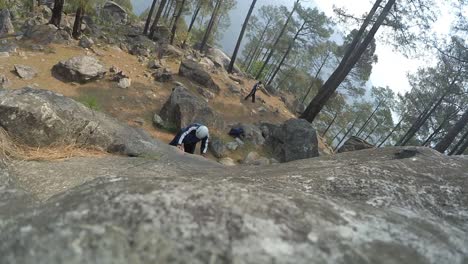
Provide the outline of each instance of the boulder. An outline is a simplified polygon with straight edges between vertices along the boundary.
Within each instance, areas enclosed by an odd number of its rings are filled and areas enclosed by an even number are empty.
[[[209,58],[205,57],[203,57],[202,59],[201,57],[199,64],[203,66],[207,71],[212,71],[214,69],[215,65]]]
[[[216,66],[225,70],[227,70],[231,61],[231,58],[225,54],[222,50],[215,48],[209,48],[207,53],[209,58],[214,62]],[[234,69],[234,73],[240,74],[241,70],[235,65]]]
[[[269,159],[266,158],[261,156],[256,152],[250,152],[246,157],[243,162],[243,164],[250,165],[260,166],[265,165],[269,165],[270,163]]]
[[[182,86],[176,86],[173,90],[170,96],[160,112],[160,115],[167,124],[173,124],[178,129],[185,127],[193,123],[200,123],[210,127],[214,127],[222,129],[224,126],[223,118],[219,118],[218,114],[207,105],[206,102],[193,94],[186,88]]]
[[[211,100],[215,98],[215,94],[212,92],[202,87],[197,87],[197,92],[205,98],[209,100]]]
[[[164,128],[165,126],[165,124],[163,120],[158,114],[154,114],[153,119],[153,125],[158,128]]]
[[[92,47],[94,45],[94,41],[90,38],[86,36],[84,36],[80,39],[79,44],[79,46],[84,48],[88,48],[88,49]]]
[[[0,90],[0,126],[21,143],[33,147],[68,144],[98,147],[108,152],[136,156],[146,153],[156,151],[159,146],[150,137],[142,131],[123,124],[113,118],[109,117],[102,113],[94,111],[83,105],[71,99],[50,91],[26,88],[15,90]]]
[[[262,134],[262,132],[258,126],[252,124],[240,123],[234,126],[235,127],[242,128],[244,132],[244,134],[242,138],[242,140],[249,142],[256,146],[262,145],[265,143],[265,139]]]
[[[213,92],[217,94],[220,92],[220,88],[213,80],[210,74],[197,62],[192,60],[187,59],[183,60],[179,69],[179,75],[186,77],[207,88]]]
[[[361,150],[366,149],[374,148],[375,146],[360,138],[353,136],[352,136],[340,147],[338,151],[339,153],[353,151]]]
[[[108,157],[92,158],[75,158],[59,162],[21,162],[21,167],[11,172],[19,180],[14,183],[27,192],[38,193],[43,202],[17,209],[16,201],[0,200],[4,204],[0,211],[0,263],[71,263],[294,263],[298,264],[325,263],[465,263],[468,257],[467,190],[468,164],[465,159],[445,156],[424,148],[388,148],[350,153],[259,168],[242,166],[217,168],[211,165],[195,166],[204,161],[193,155],[179,155],[184,161],[164,159]],[[417,152],[413,158],[395,159],[396,154],[403,150]],[[5,212],[3,208],[18,210],[19,214]]]
[[[68,31],[62,29],[58,29],[58,28],[51,24],[39,24],[35,25],[27,26],[24,30],[24,35],[25,39],[30,40],[36,44],[47,45],[51,43],[57,43],[61,44],[73,39]],[[47,23],[48,21],[44,22]]]
[[[32,67],[24,65],[21,65],[15,64],[14,67],[16,74],[21,78],[26,80],[30,80],[34,78],[38,74],[37,70]]]
[[[239,147],[239,143],[235,141],[231,142],[229,142],[226,144],[226,148],[231,151],[234,151],[238,149]]]
[[[153,69],[159,69],[163,67],[162,63],[158,60],[150,60],[148,63],[148,68]]]
[[[165,44],[169,43],[171,32],[169,28],[165,26],[157,26],[151,37],[151,39],[161,44]]]
[[[131,82],[132,82],[130,78],[121,78],[118,82],[117,86],[122,89],[126,89],[130,88],[131,84]]]
[[[301,119],[290,119],[280,126],[276,127],[270,136],[268,146],[271,147],[273,155],[281,162],[287,162],[301,159],[305,159],[319,156],[317,135],[315,130],[311,124],[305,120]]]
[[[241,93],[241,89],[235,85],[231,84],[229,84],[228,87],[229,91],[234,94],[239,94]]]
[[[154,74],[153,75],[156,81],[161,82],[168,82],[173,81],[173,74],[170,69],[166,68],[162,68],[157,70],[156,70]]]
[[[164,44],[160,46],[158,51],[156,51],[162,55],[162,57],[177,58],[182,58],[184,55],[184,51],[172,45],[168,44]]]
[[[11,17],[10,13],[8,9],[1,9],[0,12],[0,37],[3,37],[7,35],[12,34],[15,32],[13,25],[11,21]]]
[[[219,138],[215,136],[211,136],[209,140],[209,149],[214,156],[219,159],[219,158],[223,158],[227,155],[227,151],[225,146],[222,140]]]
[[[97,59],[93,57],[89,56],[78,56],[67,60],[61,61],[54,66],[52,70],[56,77],[64,81],[69,82],[76,82],[83,83],[92,81],[103,78],[106,73],[106,67]]]
[[[112,22],[119,24],[126,24],[128,21],[128,14],[126,10],[123,7],[116,3],[112,1],[107,1],[104,5],[102,9],[102,15],[107,18],[111,19]]]

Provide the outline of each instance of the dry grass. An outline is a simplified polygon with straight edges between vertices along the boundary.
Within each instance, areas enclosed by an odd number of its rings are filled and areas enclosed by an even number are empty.
[[[18,144],[12,139],[4,129],[0,128],[0,159],[26,161],[48,161],[68,159],[74,157],[94,157],[106,155],[104,151],[94,147],[86,147],[75,145],[60,145],[45,147],[35,148]]]

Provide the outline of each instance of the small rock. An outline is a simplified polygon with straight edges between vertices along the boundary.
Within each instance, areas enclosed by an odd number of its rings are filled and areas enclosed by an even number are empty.
[[[131,85],[131,79],[129,78],[123,78],[119,80],[118,84],[117,84],[119,88],[126,89],[130,87]]]
[[[123,71],[119,68],[115,66],[112,66],[109,70],[110,73],[118,73]]]
[[[153,125],[159,128],[164,128],[165,126],[165,124],[163,120],[158,114],[154,114],[153,119]]]
[[[243,146],[245,143],[239,138],[237,138],[234,140],[238,143],[239,147]]]
[[[197,90],[199,94],[200,94],[207,99],[213,99],[215,98],[215,94],[207,90],[202,87],[198,87]]]
[[[40,51],[44,51],[44,46],[42,45],[37,44],[33,44],[31,47],[32,50],[35,51],[39,52]]]
[[[267,111],[268,110],[264,107],[262,106],[260,107],[256,110],[260,113],[266,113]]]
[[[159,62],[159,60],[151,60],[148,64],[148,68],[153,69],[158,69],[162,68],[162,63]]]
[[[14,65],[15,71],[18,75],[21,78],[27,80],[33,79],[37,74],[37,71],[33,68],[29,66],[21,65]]]
[[[2,75],[0,75],[0,88],[6,88],[10,85],[10,81],[9,80],[6,76]]]
[[[226,156],[226,148],[222,141],[219,138],[215,137],[211,137],[210,139],[209,148],[213,155],[218,158],[222,158]]]
[[[165,68],[164,69],[160,69],[155,72],[154,75],[155,80],[159,82],[168,82],[173,80],[173,75],[171,71],[169,69]]]
[[[226,158],[223,158],[218,161],[219,163],[224,165],[227,166],[235,166],[237,165],[233,159],[228,157],[224,157]]]
[[[135,123],[141,126],[142,126],[146,123],[145,122],[142,118],[138,118],[134,120]]]
[[[233,151],[237,150],[238,146],[239,148],[239,143],[235,141],[231,142],[230,142],[226,144],[226,148],[231,151]]]
[[[231,93],[238,94],[242,93],[241,92],[240,88],[239,88],[236,86],[232,84],[230,84],[229,83],[228,88]]]
[[[254,165],[259,166],[264,165],[268,165],[270,164],[270,160],[266,158],[261,156],[256,152],[250,152],[244,160],[243,163],[249,165]]]
[[[83,48],[88,48],[88,49],[92,47],[94,45],[94,41],[90,38],[86,36],[84,36],[80,39],[79,44],[79,46]]]

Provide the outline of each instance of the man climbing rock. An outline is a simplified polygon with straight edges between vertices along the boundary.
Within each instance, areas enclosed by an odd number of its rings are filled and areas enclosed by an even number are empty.
[[[246,96],[244,100],[246,100],[250,97],[252,97],[252,103],[255,103],[255,95],[258,89],[261,88],[262,84],[262,81],[260,81],[256,83],[253,87],[250,93]]]
[[[196,123],[194,123],[185,128],[181,129],[174,138],[169,144],[177,147],[181,150],[187,153],[194,154],[197,143],[201,141],[200,151],[201,155],[205,157],[207,150],[208,150],[209,132],[208,128],[206,126]]]

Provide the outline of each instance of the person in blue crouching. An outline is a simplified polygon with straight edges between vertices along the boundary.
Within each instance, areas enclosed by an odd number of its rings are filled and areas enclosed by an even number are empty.
[[[194,154],[197,143],[201,141],[200,151],[201,155],[205,157],[208,149],[209,135],[209,131],[207,127],[200,124],[197,123],[189,125],[189,126],[180,130],[174,138],[169,144],[177,147],[183,151],[187,153]]]

